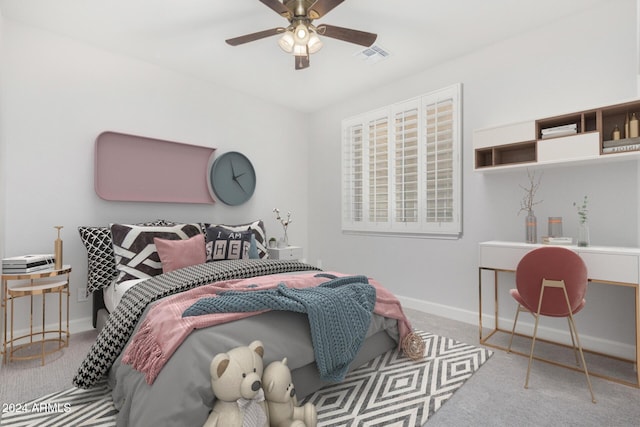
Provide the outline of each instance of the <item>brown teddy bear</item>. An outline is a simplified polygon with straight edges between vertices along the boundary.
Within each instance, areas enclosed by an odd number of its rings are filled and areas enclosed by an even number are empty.
[[[265,396],[268,405],[271,427],[317,427],[317,412],[314,404],[308,403],[301,407],[298,406],[297,400],[295,394],[295,389],[292,383],[291,373],[287,365],[287,357],[280,361],[275,361],[271,363],[266,367],[262,378],[264,387]]]
[[[262,342],[255,340],[247,346],[237,347],[225,353],[216,354],[210,365],[211,380],[212,388],[216,399],[212,410],[203,427],[241,427],[245,426],[260,427],[269,427],[269,415],[262,387],[263,362],[264,348]]]

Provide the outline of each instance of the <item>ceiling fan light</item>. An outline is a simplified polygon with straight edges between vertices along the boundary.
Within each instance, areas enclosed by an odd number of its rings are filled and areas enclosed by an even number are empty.
[[[296,43],[293,48],[293,55],[298,56],[307,56],[307,45],[303,44],[300,44]]]
[[[279,40],[278,43],[281,49],[288,53],[290,53],[293,51],[295,42],[293,33],[290,31],[286,31],[283,35]]]
[[[319,37],[314,33],[312,33],[309,38],[309,40],[307,44],[310,55],[317,52],[322,48],[323,44]]]
[[[295,29],[295,39],[296,43],[302,44],[306,44],[309,38],[309,31],[307,27],[303,24],[299,24]]]

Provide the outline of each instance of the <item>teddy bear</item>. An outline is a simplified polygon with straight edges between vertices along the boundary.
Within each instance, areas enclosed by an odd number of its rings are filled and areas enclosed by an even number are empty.
[[[261,341],[256,340],[245,346],[236,347],[225,353],[218,353],[210,363],[211,384],[216,400],[204,427],[269,427],[269,417],[268,408],[265,401],[261,378],[263,373],[263,363],[264,347]]]
[[[269,410],[270,422],[270,427],[316,427],[317,423],[317,412],[315,406],[310,403],[306,403],[303,407],[298,406],[290,370],[287,365],[287,359],[286,357],[281,361],[275,361],[269,364],[265,369],[262,377],[265,396]]]

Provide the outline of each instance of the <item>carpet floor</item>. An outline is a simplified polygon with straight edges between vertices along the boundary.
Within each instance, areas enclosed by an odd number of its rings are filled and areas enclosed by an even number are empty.
[[[414,361],[402,355],[396,350],[390,351],[351,372],[342,383],[327,386],[306,398],[304,402],[314,402],[318,411],[318,426],[354,426],[358,425],[411,426],[421,426],[492,356],[492,351],[444,337],[424,332],[419,332],[425,342],[425,349],[422,357]],[[109,389],[104,382],[89,390],[71,388],[4,409],[0,422],[0,426],[66,426],[115,426],[115,411]]]

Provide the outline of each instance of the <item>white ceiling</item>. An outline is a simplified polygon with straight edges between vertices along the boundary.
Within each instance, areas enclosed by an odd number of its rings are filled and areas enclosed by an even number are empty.
[[[324,37],[322,50],[312,56],[310,69],[295,71],[293,58],[279,49],[276,36],[234,47],[225,44],[225,39],[276,27],[287,25],[287,21],[257,0],[0,0],[0,13],[3,19],[14,21],[48,30],[112,51],[153,63],[264,98],[301,111],[312,111],[328,106],[350,95],[377,87],[494,43],[604,2],[614,2],[618,0],[366,0],[347,0],[313,24],[325,23],[379,34],[376,43],[391,53],[390,57],[375,64],[366,63],[355,56],[362,48],[356,45]]]

